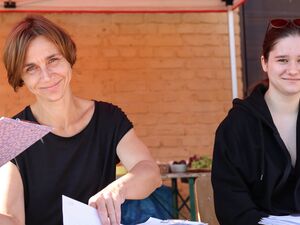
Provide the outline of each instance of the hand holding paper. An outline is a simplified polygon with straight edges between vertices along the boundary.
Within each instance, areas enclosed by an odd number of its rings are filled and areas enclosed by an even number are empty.
[[[63,208],[63,224],[66,225],[101,225],[97,210],[94,208],[85,204],[65,196],[62,196]],[[207,224],[200,222],[191,221],[183,220],[162,220],[150,217],[146,222],[137,225],[207,225]]]

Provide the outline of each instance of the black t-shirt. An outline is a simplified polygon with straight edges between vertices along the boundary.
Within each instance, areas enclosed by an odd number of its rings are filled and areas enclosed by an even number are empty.
[[[50,133],[34,144],[25,151],[11,161],[16,164],[19,169],[22,179],[24,188],[25,208],[26,225],[62,225],[62,194],[88,204],[88,199],[115,180],[115,165],[120,161],[116,153],[116,148],[119,142],[122,138],[133,126],[121,109],[111,104],[103,102],[95,102],[95,111],[88,125],[79,133],[71,137],[63,137]],[[31,121],[37,122],[33,115],[29,105],[14,118]]]

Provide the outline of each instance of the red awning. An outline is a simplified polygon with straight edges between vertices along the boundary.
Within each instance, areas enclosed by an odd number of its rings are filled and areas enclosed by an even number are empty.
[[[22,0],[10,1],[6,0],[6,2],[16,2],[16,8],[4,8],[4,0],[0,9],[0,12],[79,12],[102,13],[127,12],[131,13],[138,12],[176,12],[227,12],[226,1],[224,0],[46,0]],[[233,0],[233,9],[242,4],[246,0]]]

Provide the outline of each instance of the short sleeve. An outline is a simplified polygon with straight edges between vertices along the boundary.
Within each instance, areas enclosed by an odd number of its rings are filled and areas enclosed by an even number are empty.
[[[127,115],[122,111],[122,109],[117,106],[115,106],[115,111],[113,120],[116,121],[117,121],[116,128],[115,137],[118,144],[123,137],[129,130],[133,128],[133,126],[132,122],[128,119]]]
[[[101,126],[102,135],[101,135],[103,143],[104,143],[108,144],[107,148],[108,148],[115,152],[120,141],[129,130],[133,128],[133,124],[132,123],[128,118],[124,111],[119,107],[110,103],[103,102],[99,102],[98,101],[97,106],[99,113],[99,118]],[[120,162],[120,160],[116,154],[115,162],[116,164]]]

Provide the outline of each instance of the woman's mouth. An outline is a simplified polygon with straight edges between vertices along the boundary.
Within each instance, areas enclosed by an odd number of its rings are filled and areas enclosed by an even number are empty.
[[[44,87],[41,87],[41,89],[52,89],[56,87],[57,85],[58,87],[58,84],[62,81],[60,80],[52,84],[50,84]]]

